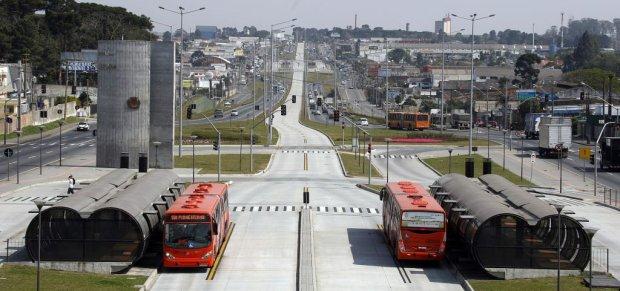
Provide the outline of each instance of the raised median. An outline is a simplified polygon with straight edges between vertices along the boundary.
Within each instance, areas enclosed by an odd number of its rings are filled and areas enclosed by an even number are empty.
[[[254,154],[253,157],[254,162],[253,171],[250,171],[250,154],[245,154],[221,154],[221,170],[222,174],[251,174],[258,173],[266,169],[267,166],[271,157],[271,154]],[[198,174],[216,174],[218,169],[218,155],[195,155],[195,168]],[[180,158],[175,157],[175,168],[192,168],[192,155],[187,155]]]

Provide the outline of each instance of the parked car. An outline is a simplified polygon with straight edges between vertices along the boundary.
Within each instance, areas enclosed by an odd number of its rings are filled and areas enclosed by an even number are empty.
[[[89,125],[85,122],[79,122],[76,129],[78,131],[88,131],[89,129]]]
[[[230,106],[231,104],[231,102],[229,101],[225,101],[224,105],[226,106]]]
[[[239,112],[238,111],[234,109],[234,110],[231,111],[231,116],[238,116],[239,114]]]
[[[217,118],[222,118],[224,116],[223,111],[222,109],[216,109],[214,113],[214,117]]]
[[[366,119],[368,118],[360,118],[358,122],[358,125],[363,126],[368,126],[369,124],[368,120]]]

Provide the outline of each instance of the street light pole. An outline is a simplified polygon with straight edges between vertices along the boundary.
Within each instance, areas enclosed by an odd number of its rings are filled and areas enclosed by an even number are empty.
[[[520,176],[520,180],[523,181],[523,175],[524,157],[524,141],[525,137],[523,135],[521,138],[521,167]]]
[[[387,138],[385,140],[387,144],[387,151],[386,168],[387,172],[386,177],[386,184],[389,183],[389,146],[391,139]]]
[[[445,32],[442,25],[441,35],[442,33],[442,62],[441,83],[441,99],[440,120],[441,118],[440,125],[440,131],[444,132],[444,94],[445,72]]]
[[[239,161],[239,171],[242,172],[242,156],[243,138],[243,134],[244,128],[242,127],[240,127],[240,144]]]
[[[39,174],[42,175],[42,140],[43,126],[39,126],[40,135],[39,150]]]
[[[183,63],[184,41],[183,18],[184,14],[189,14],[198,11],[207,9],[203,7],[186,12],[185,13],[185,8],[180,6],[178,7],[179,11],[170,10],[163,7],[159,6],[160,9],[180,15],[180,30],[181,34],[180,51],[180,55],[179,78],[179,109],[178,113],[179,117],[179,137],[178,152],[178,156],[181,157],[182,146],[183,126],[183,119],[182,115],[183,105]]]
[[[20,180],[19,160],[20,156],[20,138],[22,131],[20,130],[16,131],[15,131],[17,135],[17,144],[16,163],[16,183],[19,184]]]
[[[58,120],[59,128],[59,166],[62,166],[62,128],[63,122],[61,119],[59,122]]]
[[[198,136],[193,135],[189,137],[192,141],[192,183],[195,183],[195,141],[197,137]]]

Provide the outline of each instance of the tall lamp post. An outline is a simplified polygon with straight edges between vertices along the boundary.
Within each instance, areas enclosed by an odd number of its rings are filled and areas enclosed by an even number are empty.
[[[200,114],[209,122],[209,123],[217,133],[217,148],[218,154],[217,152],[218,158],[218,164],[217,181],[220,182],[221,176],[221,133],[208,117],[203,113]]]
[[[239,169],[241,173],[242,171],[242,157],[243,139],[243,135],[244,127],[241,127],[239,128],[240,132],[240,143],[239,160]]]
[[[16,159],[16,183],[19,184],[20,182],[20,171],[19,167],[20,151],[20,138],[22,131],[20,130],[15,131],[15,132],[17,135],[17,140]]]
[[[181,58],[180,56],[179,77],[179,109],[178,113],[179,117],[179,135],[178,156],[181,157],[182,145],[183,120],[182,116],[183,104],[183,70],[183,60],[184,44],[183,21],[183,15],[207,9],[204,7],[192,10],[186,12],[184,7],[180,6],[178,7],[179,11],[172,10],[159,6],[159,9],[180,15],[180,19],[181,45],[180,50]]]
[[[385,140],[387,145],[387,151],[386,168],[387,172],[386,177],[386,184],[389,183],[389,145],[392,140],[390,138],[386,138]]]
[[[480,17],[475,13],[466,18],[455,14],[452,14],[454,17],[466,20],[471,21],[471,74],[470,97],[470,112],[469,135],[468,158],[467,157],[465,168],[466,166],[466,176],[470,178],[474,176],[474,161],[472,156],[473,138],[473,109],[474,87],[474,51],[475,37],[474,32],[475,22],[483,19],[490,18],[495,16],[495,13],[484,17]]]
[[[195,183],[195,141],[197,138],[196,134],[189,137],[192,141],[192,183]]]
[[[63,121],[61,120],[58,121],[59,127],[59,166],[62,166],[62,129]]]
[[[39,170],[41,176],[42,174],[42,137],[43,137],[42,135],[44,128],[43,126],[38,126],[38,128],[40,132],[39,152]]]
[[[42,225],[41,212],[42,208],[45,204],[45,202],[44,201],[40,199],[36,199],[34,202],[38,210],[38,225],[37,246],[38,244],[37,251],[37,269],[36,290],[39,291],[40,289],[40,272],[41,250],[41,223]]]

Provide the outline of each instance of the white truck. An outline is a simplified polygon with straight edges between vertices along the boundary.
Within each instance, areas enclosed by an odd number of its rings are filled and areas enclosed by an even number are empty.
[[[545,157],[556,158],[560,157],[565,158],[567,157],[568,150],[571,146],[572,140],[572,123],[570,117],[548,116],[546,117],[541,117],[540,122],[538,126],[539,130],[539,153],[540,157]]]

